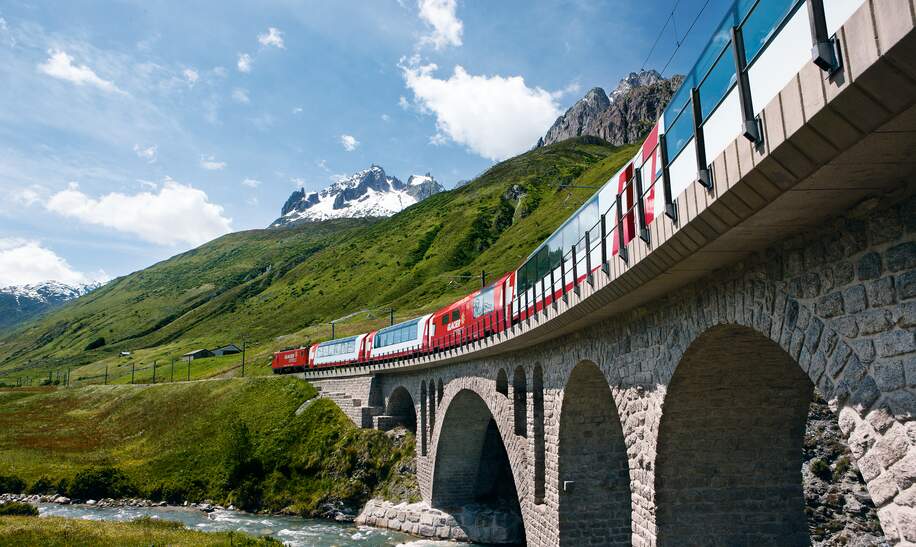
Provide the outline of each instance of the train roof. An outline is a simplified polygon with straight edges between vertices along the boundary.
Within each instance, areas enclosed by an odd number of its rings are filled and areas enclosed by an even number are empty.
[[[394,330],[409,324],[413,323],[417,323],[429,317],[432,314],[426,314],[428,315],[421,316],[411,319],[386,327],[377,330],[375,334],[381,334],[389,331]]]
[[[365,336],[365,333],[361,334],[342,338],[336,338],[332,340],[329,340],[319,343],[318,346],[322,346],[332,344],[351,341],[355,340],[361,336]]]

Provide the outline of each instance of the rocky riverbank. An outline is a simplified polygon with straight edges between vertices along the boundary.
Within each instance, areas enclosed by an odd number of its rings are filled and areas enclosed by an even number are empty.
[[[518,544],[524,541],[523,523],[519,515],[494,507],[483,505],[469,505],[450,512],[432,508],[424,502],[412,503],[395,503],[383,500],[373,499],[368,502],[356,520],[355,524],[370,526],[407,533],[419,537],[431,539],[459,541],[471,541],[490,544]]]
[[[74,499],[59,494],[39,495],[0,493],[0,504],[12,502],[26,503],[36,505],[40,503],[64,505],[78,504],[106,508],[131,507],[137,508],[166,507],[170,505],[165,501],[158,502],[146,499],[134,498],[115,499],[109,498],[102,498],[98,500],[90,499],[86,500]],[[209,502],[195,503],[186,501],[176,507],[196,509],[206,513],[222,510],[235,511],[236,507],[231,505],[227,507]]]

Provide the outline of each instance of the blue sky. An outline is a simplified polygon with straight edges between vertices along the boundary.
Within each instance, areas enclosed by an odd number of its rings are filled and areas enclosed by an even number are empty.
[[[225,233],[268,226],[293,189],[319,190],[340,176],[377,163],[399,178],[430,172],[447,187],[478,174],[495,162],[530,148],[556,117],[594,85],[610,90],[628,72],[639,69],[674,5],[679,38],[706,0],[568,0],[564,1],[376,0],[220,2],[151,2],[147,0],[43,2],[4,0],[0,12],[0,286],[52,279],[74,282],[125,275]],[[712,0],[665,75],[686,70],[728,0]],[[661,69],[676,45],[670,24],[646,66]]]

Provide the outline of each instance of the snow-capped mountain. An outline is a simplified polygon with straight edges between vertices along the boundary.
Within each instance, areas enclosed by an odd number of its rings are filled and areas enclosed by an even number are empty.
[[[330,186],[318,192],[307,192],[303,189],[294,191],[281,210],[281,217],[272,223],[271,227],[283,226],[304,221],[316,221],[341,218],[382,217],[392,215],[444,189],[430,174],[410,176],[406,184],[397,178],[388,176],[382,167],[373,165],[368,168],[335,182]]]
[[[0,329],[12,326],[64,303],[84,295],[101,286],[101,283],[70,285],[54,281],[49,281],[40,283],[0,288]]]

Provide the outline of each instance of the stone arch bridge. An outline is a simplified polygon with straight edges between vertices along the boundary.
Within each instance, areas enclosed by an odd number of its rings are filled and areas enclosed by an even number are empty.
[[[815,389],[830,402],[875,506],[886,537],[892,544],[916,545],[916,159],[916,6],[906,0],[865,1],[838,33],[845,68],[841,78],[826,79],[818,68],[809,64],[762,110],[763,146],[757,147],[739,137],[711,162],[713,188],[689,187],[677,200],[679,224],[664,216],[652,224],[651,243],[633,240],[628,264],[617,259],[567,298],[496,336],[460,349],[393,364],[314,371],[305,374],[360,426],[386,429],[400,423],[416,431],[418,477],[424,503],[451,510],[483,501],[519,512],[526,542],[533,545],[809,545],[800,472],[806,414]]]

